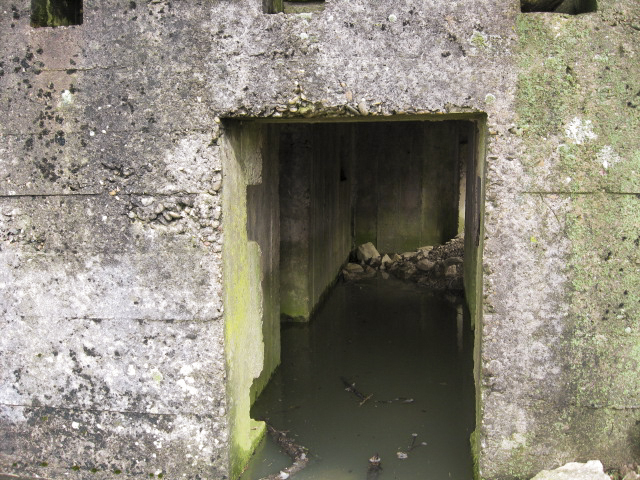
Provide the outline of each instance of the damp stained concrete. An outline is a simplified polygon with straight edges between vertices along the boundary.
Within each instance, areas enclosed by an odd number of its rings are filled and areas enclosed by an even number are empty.
[[[309,324],[287,324],[282,327],[282,363],[252,409],[253,418],[265,419],[277,429],[288,431],[297,442],[310,450],[311,463],[295,478],[302,480],[337,478],[345,480],[365,478],[370,457],[376,453],[383,459],[379,479],[451,478],[457,480],[470,480],[473,476],[469,437],[474,427],[474,387],[472,373],[473,338],[468,315],[463,306],[463,299],[430,292],[392,277],[386,280],[376,278],[352,283],[339,282]],[[291,464],[269,437],[258,449],[242,479],[255,480],[277,472]],[[372,397],[362,405],[355,395],[345,390],[341,377],[355,383],[357,390]],[[409,451],[413,434],[417,434],[414,450]],[[398,452],[408,453],[408,459],[398,459]]]

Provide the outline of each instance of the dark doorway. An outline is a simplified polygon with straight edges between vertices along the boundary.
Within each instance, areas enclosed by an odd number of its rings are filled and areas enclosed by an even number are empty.
[[[31,0],[31,27],[52,27],[76,25],[81,25],[83,22],[83,5],[82,0]]]
[[[226,122],[224,207],[225,229],[225,307],[230,396],[236,406],[232,413],[232,428],[234,473],[239,471],[265,426],[249,419],[249,408],[268,384],[282,357],[287,362],[308,364],[309,358],[319,358],[321,348],[304,336],[326,336],[326,350],[338,345],[345,350],[345,329],[365,328],[351,334],[360,338],[385,326],[376,320],[367,327],[358,311],[398,309],[399,319],[389,313],[389,332],[437,329],[465,351],[459,364],[465,373],[460,375],[461,385],[472,377],[472,334],[463,334],[463,324],[471,329],[479,321],[477,305],[481,298],[481,266],[485,120],[481,115],[440,117],[431,116],[369,121],[260,121]],[[437,298],[425,291],[420,309],[450,313],[412,318],[401,306],[370,299],[359,308],[351,305],[356,324],[308,321],[318,312],[332,308],[331,292],[355,246],[369,241],[382,253],[402,253],[428,245],[442,244],[464,231],[464,298]],[[409,343],[420,336],[411,334],[407,338],[389,334],[387,348],[371,344],[379,358],[409,350]],[[333,388],[338,396],[345,393],[339,377],[345,374],[351,382],[364,377],[346,364],[334,370]],[[440,366],[437,354],[431,361],[433,373],[423,368],[404,377],[404,382],[423,384]],[[473,387],[466,388],[465,395],[460,418],[473,418]],[[424,338],[421,344],[432,353],[436,351]],[[296,329],[308,329],[306,334],[296,337]],[[348,291],[349,287],[340,284],[334,291]],[[410,396],[412,392],[397,392],[398,397]],[[363,389],[373,391],[376,387],[371,384]],[[351,290],[351,296],[358,297],[358,290]],[[281,318],[285,326],[281,333]]]

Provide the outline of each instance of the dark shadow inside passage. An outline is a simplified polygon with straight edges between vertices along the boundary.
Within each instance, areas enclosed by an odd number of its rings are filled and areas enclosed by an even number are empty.
[[[282,316],[288,320],[307,321],[355,247],[370,241],[381,254],[403,253],[428,245],[444,244],[465,228],[468,165],[473,165],[475,124],[468,121],[299,124],[278,125],[270,128],[279,149],[280,266],[280,307]]]
[[[83,22],[83,0],[31,0],[31,27],[54,27],[76,25],[81,25]]]
[[[321,450],[338,441],[359,451],[349,455],[374,455],[376,442],[385,448],[387,461],[404,478],[418,478],[426,472],[447,475],[446,462],[429,467],[426,459],[412,461],[421,465],[410,472],[400,456],[417,433],[425,443],[434,430],[413,432],[409,425],[428,424],[446,416],[440,408],[455,405],[453,417],[463,422],[447,430],[445,424],[436,428],[441,439],[453,435],[464,453],[455,461],[470,471],[469,436],[474,424],[473,343],[472,329],[477,315],[483,193],[484,119],[418,120],[413,121],[335,122],[318,123],[302,122],[264,123],[259,137],[262,161],[260,182],[247,188],[247,231],[249,240],[260,244],[264,274],[262,282],[263,311],[270,319],[263,322],[265,368],[252,387],[253,401],[264,391],[251,416],[281,423],[275,427],[290,430]],[[382,255],[409,252],[423,246],[442,244],[464,231],[464,297],[432,293],[393,278],[372,278],[361,284],[342,284],[339,275],[356,246],[371,241]],[[389,444],[378,442],[371,428],[378,420],[406,417],[397,435],[397,452],[390,452]],[[345,389],[345,381],[362,384],[362,390],[376,399],[366,407],[374,417],[368,417]],[[363,417],[348,428],[347,437],[358,430],[363,439],[340,437],[338,429],[320,427],[345,422],[340,413],[350,412],[348,419]],[[295,430],[312,423],[322,434],[315,439]],[[254,462],[278,463],[276,457],[254,457]],[[244,479],[262,478],[252,466]],[[453,397],[441,390],[456,383]],[[266,388],[280,357],[283,362]],[[319,453],[327,463],[335,453]],[[282,331],[276,323],[276,315],[285,322]],[[452,378],[446,375],[447,366],[456,371]],[[396,399],[413,397],[421,397],[406,403]],[[340,473],[344,479],[353,465]],[[446,355],[439,347],[452,347]],[[268,442],[261,449],[274,449]]]
[[[597,11],[597,0],[521,0],[521,10],[523,13],[540,12],[546,12],[561,13],[575,15],[593,12]]]

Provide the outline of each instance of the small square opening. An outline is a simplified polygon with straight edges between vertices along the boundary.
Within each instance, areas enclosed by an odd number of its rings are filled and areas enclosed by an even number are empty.
[[[575,15],[594,12],[597,11],[597,0],[521,0],[521,10],[523,13],[538,12],[544,12],[561,13]]]
[[[36,28],[43,27],[54,27],[76,25],[81,25],[83,22],[83,4],[82,0],[31,0],[31,26]]]
[[[325,4],[324,0],[263,0],[263,13],[283,13],[287,14],[306,13],[310,13],[322,11],[324,10]]]

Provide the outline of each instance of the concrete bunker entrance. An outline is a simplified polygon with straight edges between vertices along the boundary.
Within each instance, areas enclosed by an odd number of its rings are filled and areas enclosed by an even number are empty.
[[[232,474],[238,477],[264,431],[264,423],[250,419],[250,407],[267,384],[281,358],[280,322],[307,322],[325,299],[356,246],[371,241],[382,254],[410,252],[423,246],[443,244],[464,231],[464,290],[472,325],[478,322],[480,292],[485,121],[483,116],[453,115],[403,117],[379,120],[335,119],[331,121],[227,121],[223,159],[224,163],[225,275],[225,330],[232,445]]]

